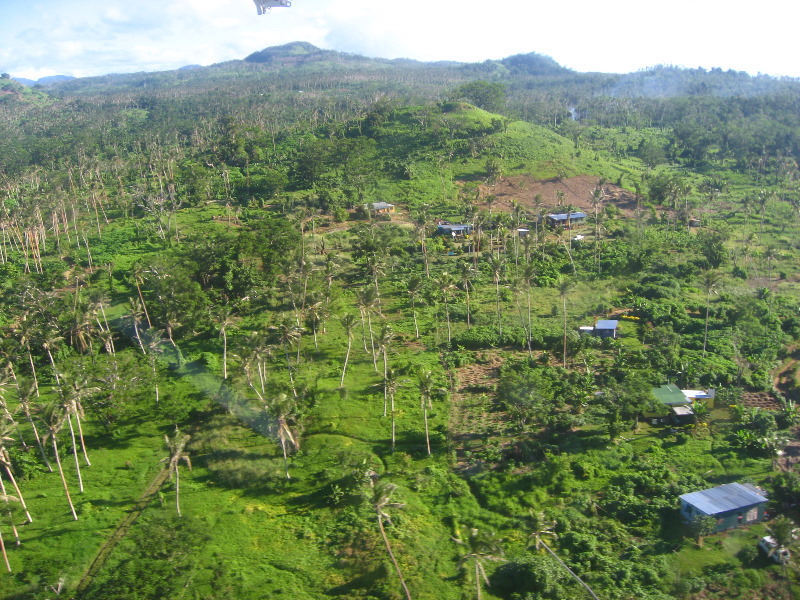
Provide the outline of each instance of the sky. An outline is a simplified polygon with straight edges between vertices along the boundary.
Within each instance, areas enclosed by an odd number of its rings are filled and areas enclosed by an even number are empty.
[[[245,57],[254,51],[294,41],[307,41],[321,48],[378,57],[477,62],[531,52],[543,54],[576,71],[627,73],[658,65],[730,69],[779,76],[800,77],[800,49],[796,40],[800,4],[791,0],[762,0],[755,4],[716,0],[574,0],[568,3],[521,0],[432,0],[428,2],[392,2],[388,0],[294,0],[291,8],[274,8],[269,15],[258,16],[253,0],[0,0],[0,71],[31,79],[58,74],[80,77],[116,73],[168,70],[191,64],[207,65]]]

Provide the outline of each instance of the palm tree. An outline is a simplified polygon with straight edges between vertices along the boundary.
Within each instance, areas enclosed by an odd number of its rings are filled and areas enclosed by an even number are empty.
[[[340,318],[340,322],[344,330],[344,332],[347,338],[347,348],[343,366],[340,384],[340,387],[344,386],[344,381],[352,345],[353,333],[356,323],[356,319],[354,315],[350,313],[347,313]]]
[[[382,353],[383,361],[384,401],[383,416],[387,417],[387,408],[388,388],[387,384],[388,380],[388,350],[394,338],[394,333],[390,325],[386,324],[382,327],[378,341],[378,346]]]
[[[549,536],[557,540],[557,535],[552,529],[555,523],[545,523],[545,521],[543,513],[537,513],[531,510],[531,518],[532,532],[530,536],[532,543],[536,550],[543,548],[581,585],[584,587],[594,600],[599,600],[593,590],[568,566],[563,561],[550,547],[544,540],[542,536]]]
[[[371,503],[376,515],[378,526],[388,554],[397,574],[406,597],[406,600],[411,600],[411,596],[405,581],[398,562],[395,557],[385,529],[384,522],[388,522],[391,526],[391,519],[387,509],[402,508],[404,504],[391,501],[391,496],[398,487],[392,483],[375,484],[374,479],[370,479],[370,485],[372,493]]]
[[[409,278],[406,282],[406,287],[412,310],[413,319],[415,330],[415,339],[419,339],[420,335],[417,318],[416,307],[416,303],[420,297],[423,285],[423,279],[415,275]]]
[[[152,327],[152,325],[142,293],[141,289],[141,285],[143,282],[144,274],[147,272],[141,263],[136,263],[133,267],[133,271],[131,275],[137,291],[143,312],[149,327]]]
[[[464,570],[469,563],[473,564],[477,600],[481,600],[481,580],[485,585],[490,586],[484,565],[488,561],[498,562],[504,560],[501,555],[502,551],[499,540],[491,532],[483,531],[473,528],[467,541],[456,538],[451,538],[457,543],[466,547],[467,551],[462,556],[457,566]]]
[[[287,321],[285,321],[277,328],[279,343],[283,346],[285,355],[287,369],[291,387],[295,398],[297,395],[289,352],[292,345],[296,343],[299,345],[301,337],[301,328]]]
[[[428,411],[432,406],[432,397],[435,391],[435,380],[432,372],[427,369],[421,369],[418,373],[419,386],[420,392],[420,402],[423,415],[427,454],[431,456],[431,448],[429,434],[428,415]]]
[[[468,327],[471,327],[470,291],[473,287],[472,280],[475,276],[476,272],[472,264],[471,265],[468,261],[458,262],[459,278],[459,283],[462,290],[464,290],[466,297],[466,314]]]
[[[181,434],[177,426],[175,432],[171,440],[166,434],[164,437],[166,445],[169,451],[169,456],[163,458],[160,462],[167,463],[167,467],[170,472],[170,477],[174,479],[175,483],[176,501],[176,508],[178,516],[181,516],[179,497],[179,464],[182,460],[187,466],[190,471],[192,467],[190,458],[186,453],[185,448],[191,436],[187,434]]]
[[[454,278],[447,272],[443,272],[439,279],[439,287],[445,307],[447,328],[448,347],[451,341],[451,328],[449,306],[448,300],[456,288],[456,283]]]
[[[74,520],[78,520],[71,498],[61,462],[57,442],[57,435],[63,426],[65,420],[65,416],[62,405],[56,402],[52,402],[47,408],[44,415],[46,425],[48,429],[48,434],[51,440],[59,473],[68,503]]]
[[[521,279],[525,286],[527,313],[527,324],[526,328],[527,334],[527,343],[530,357],[532,354],[532,318],[531,291],[536,275],[536,268],[533,263],[529,263],[524,266],[521,276]]]
[[[4,541],[0,532],[0,550],[2,553],[8,572],[11,573],[12,571],[10,563],[8,558],[6,549]],[[19,501],[19,498],[12,496],[6,495],[4,491],[0,496],[0,500],[1,500],[7,503],[10,501]],[[16,536],[16,527],[15,529],[15,534]]]
[[[601,232],[599,211],[605,198],[605,193],[602,187],[599,184],[592,193],[590,200],[592,206],[594,210],[595,224],[595,239],[596,257],[598,272],[600,275],[600,230]]]
[[[299,444],[296,438],[293,434],[289,425],[289,420],[293,417],[295,409],[294,401],[285,394],[281,393],[276,396],[269,408],[265,407],[275,419],[275,426],[282,449],[283,454],[285,471],[287,480],[291,478],[289,473],[288,466],[287,440],[291,442],[295,449],[299,451]]]
[[[500,306],[500,288],[499,286],[505,264],[505,262],[503,258],[499,256],[492,256],[488,259],[493,276],[493,280],[496,288],[496,309],[497,317],[498,335],[502,337],[502,318]]]
[[[358,306],[360,313],[362,325],[362,335],[365,353],[369,351],[367,347],[366,340],[365,319],[369,329],[370,343],[374,369],[377,371],[377,359],[375,349],[375,344],[371,318],[372,312],[375,308],[377,301],[377,296],[375,290],[369,286],[356,292]]]
[[[161,336],[162,331],[156,331],[151,329],[144,332],[144,342],[146,343],[148,352],[145,354],[148,356],[152,372],[155,397],[156,404],[158,404],[160,397],[159,379],[157,365],[157,356],[163,353],[163,340]],[[142,343],[141,338],[139,343]]]
[[[706,352],[709,322],[710,302],[711,293],[714,291],[722,276],[718,272],[712,271],[706,271],[703,275],[701,284],[706,293],[706,306],[704,330],[703,357],[706,357]]]
[[[2,467],[10,481],[17,495],[17,501],[19,501],[24,511],[28,524],[33,521],[13,473],[11,459],[5,444],[6,441],[13,441],[11,437],[7,437],[8,430],[6,427],[5,431],[0,432],[0,467]],[[6,493],[4,487],[1,491],[4,496]],[[0,485],[2,485],[2,478],[0,475]]]
[[[32,416],[32,409],[31,402],[36,390],[35,382],[18,381],[17,388],[17,394],[19,405],[22,409],[33,431],[43,461],[49,472],[53,472],[52,467],[47,457],[42,440],[35,422]]]
[[[142,341],[139,326],[141,322],[141,318],[143,315],[141,302],[137,299],[129,298],[130,311],[123,318],[123,320],[130,323],[134,331],[134,338],[137,342],[143,354],[147,354]]]
[[[233,309],[227,304],[221,307],[220,307],[215,316],[215,320],[220,329],[220,336],[223,340],[223,380],[227,380],[228,376],[227,369],[227,345],[227,329],[233,325]]]
[[[567,345],[567,312],[566,305],[567,295],[574,285],[574,281],[567,278],[562,278],[558,284],[559,293],[562,303],[563,327],[563,349],[562,366],[566,369]]]

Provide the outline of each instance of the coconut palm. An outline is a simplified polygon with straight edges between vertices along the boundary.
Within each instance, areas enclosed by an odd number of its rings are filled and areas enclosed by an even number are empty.
[[[347,348],[342,370],[340,386],[344,386],[344,381],[352,345],[353,333],[356,323],[356,318],[352,313],[347,313],[340,318],[340,322],[344,330],[345,335],[347,338]]]
[[[2,552],[3,558],[7,568],[7,570],[10,574],[12,571],[11,566],[8,557],[4,541],[1,532],[0,534],[0,552]],[[3,501],[7,503],[10,501],[19,501],[19,499],[13,496],[6,495],[4,491],[0,496],[0,501]],[[15,534],[16,536],[16,528],[14,528]]]
[[[0,433],[0,465],[11,483],[17,496],[17,501],[19,501],[25,513],[26,519],[29,524],[33,521],[13,473],[11,459],[5,443],[14,439],[7,436],[9,429],[7,424]],[[4,486],[0,491],[4,496],[6,493]],[[0,476],[0,485],[2,485],[2,476]]]
[[[291,442],[295,449],[299,451],[299,444],[296,437],[292,433],[289,422],[293,418],[296,407],[293,399],[289,398],[286,394],[281,393],[276,396],[270,406],[265,408],[275,420],[274,425],[281,445],[284,461],[285,472],[287,479],[291,479],[288,468],[288,462],[287,441]]]
[[[558,284],[558,289],[562,304],[563,326],[563,349],[562,366],[566,369],[567,345],[567,311],[566,304],[567,296],[574,286],[574,281],[567,278],[562,278]]]
[[[160,395],[159,378],[157,366],[157,360],[159,355],[163,353],[163,339],[160,330],[154,330],[150,329],[142,333],[140,340],[147,349],[146,355],[148,356],[152,372],[155,398],[155,402],[158,403],[160,399]]]
[[[489,263],[496,289],[496,309],[497,317],[498,335],[502,337],[502,318],[500,306],[500,283],[505,264],[504,259],[500,256],[491,256],[489,259]]]
[[[40,454],[46,467],[48,468],[49,472],[53,472],[52,467],[47,457],[41,437],[32,414],[34,408],[31,403],[36,392],[36,386],[33,381],[28,382],[20,378],[17,385],[17,396],[20,408],[22,409],[31,428],[34,434]]]
[[[366,287],[356,292],[357,300],[361,318],[362,326],[362,335],[365,352],[369,352],[366,342],[365,320],[368,326],[371,351],[374,369],[377,371],[377,361],[374,336],[371,319],[372,313],[375,309],[377,302],[377,295],[374,289],[370,287]]]
[[[471,317],[470,292],[473,287],[472,281],[476,274],[476,271],[472,264],[467,261],[458,263],[459,284],[461,288],[465,292],[467,324],[471,328]]]
[[[143,354],[146,355],[147,353],[144,347],[139,326],[141,322],[141,317],[145,314],[142,310],[142,303],[137,299],[129,298],[129,305],[130,309],[128,313],[123,316],[123,321],[129,323],[134,331],[134,338],[137,342]]]
[[[432,396],[438,391],[436,387],[436,381],[433,374],[430,370],[422,368],[418,373],[418,378],[420,394],[420,403],[423,415],[427,454],[431,456],[431,449],[429,433],[428,414],[428,410],[432,408]]]
[[[543,539],[546,536],[557,539],[557,535],[551,528],[556,524],[553,522],[547,522],[543,513],[531,510],[530,515],[530,524],[532,531],[529,537],[531,541],[530,546],[532,546],[537,550],[544,549],[589,593],[594,600],[599,600],[593,590],[567,565],[562,560]]]
[[[384,403],[383,416],[387,417],[387,407],[388,389],[387,385],[388,377],[388,350],[394,338],[394,333],[390,325],[386,324],[382,327],[378,340],[378,346],[381,351],[383,359]]]
[[[288,374],[293,394],[296,398],[297,395],[292,368],[289,351],[294,343],[299,345],[301,338],[301,328],[285,320],[282,324],[277,327],[278,339],[284,350]],[[295,367],[300,366],[296,363]]]
[[[416,307],[416,303],[419,299],[423,288],[423,281],[421,277],[414,275],[409,278],[406,282],[406,288],[409,298],[411,306],[415,332],[415,338],[419,339],[420,335],[417,318]]]
[[[721,275],[717,272],[713,271],[706,271],[703,275],[701,284],[706,293],[706,305],[704,331],[703,354],[704,358],[706,354],[709,321],[710,301],[711,296],[721,279]]]
[[[476,588],[476,599],[481,600],[481,581],[489,587],[489,581],[485,571],[485,563],[490,561],[495,562],[504,561],[499,539],[495,537],[493,533],[474,528],[470,530],[470,535],[466,541],[456,538],[451,538],[458,544],[466,547],[466,551],[459,561],[458,566],[466,571],[468,565],[472,563]]]
[[[143,297],[141,289],[145,274],[148,272],[141,263],[135,263],[130,277],[134,282],[144,315],[147,321],[148,327],[152,327],[152,323],[149,316],[144,298]]]
[[[191,471],[192,466],[190,458],[186,453],[186,446],[191,437],[189,434],[183,434],[176,428],[174,435],[170,439],[166,434],[164,437],[166,445],[170,454],[159,462],[166,463],[170,473],[170,477],[174,479],[175,483],[176,503],[177,516],[181,516],[179,493],[179,487],[180,483],[179,476],[179,465],[182,460]]]
[[[448,346],[451,341],[451,327],[449,305],[449,299],[457,288],[455,279],[448,272],[443,272],[439,278],[439,287],[445,307],[448,339]]]
[[[64,473],[60,458],[57,442],[57,435],[62,428],[66,417],[63,405],[57,402],[52,402],[45,410],[44,417],[45,423],[48,429],[48,435],[51,441],[59,473],[68,503],[74,520],[78,520],[71,498],[67,482]]]
[[[406,600],[411,600],[412,597],[406,584],[398,562],[393,552],[388,536],[386,532],[384,523],[387,522],[391,525],[391,518],[387,511],[396,508],[402,508],[404,504],[391,501],[391,498],[397,487],[396,485],[389,483],[376,484],[375,479],[370,479],[370,486],[372,494],[371,500],[371,504],[376,515],[378,526],[388,554],[397,574],[404,592]]]
[[[228,363],[228,328],[233,325],[233,308],[227,304],[218,309],[218,310],[214,316],[214,319],[219,328],[219,334],[223,341],[223,361],[222,370],[223,380],[227,380],[228,376],[228,371],[227,367]]]

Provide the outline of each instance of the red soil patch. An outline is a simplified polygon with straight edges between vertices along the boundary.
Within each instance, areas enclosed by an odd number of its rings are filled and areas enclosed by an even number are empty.
[[[489,205],[484,199],[493,195],[496,199],[490,208],[495,212],[512,212],[514,201],[532,212],[538,209],[533,199],[537,194],[541,196],[542,208],[549,210],[559,206],[557,191],[564,192],[563,205],[571,205],[589,214],[593,212],[591,201],[593,191],[598,187],[600,179],[594,176],[580,176],[567,179],[556,179],[538,180],[529,175],[501,178],[496,184],[479,186],[482,201],[478,204],[483,208],[489,209]],[[610,183],[603,183],[602,188],[605,193],[604,205],[613,204],[626,216],[634,216],[636,207],[636,198],[633,192]]]
[[[742,399],[742,404],[747,407],[753,408],[757,407],[767,410],[772,410],[777,411],[782,409],[775,396],[769,392],[744,392]]]

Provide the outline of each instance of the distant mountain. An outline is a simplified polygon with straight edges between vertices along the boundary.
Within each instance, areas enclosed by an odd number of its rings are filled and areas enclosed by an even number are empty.
[[[38,85],[47,86],[75,79],[77,77],[62,75],[55,75],[51,76],[46,76],[37,80],[33,80],[25,78],[15,77],[13,79],[18,82],[28,86]]]
[[[550,57],[534,52],[514,55],[502,59],[471,63],[447,61],[425,62],[405,58],[393,59],[376,58],[319,48],[307,42],[297,41],[257,51],[240,60],[232,60],[208,66],[188,65],[172,71],[107,75],[80,79],[63,76],[41,78],[37,83],[48,86],[47,94],[107,94],[161,90],[179,88],[185,93],[216,93],[223,90],[232,96],[260,95],[310,89],[325,90],[330,97],[352,98],[362,91],[373,96],[376,90],[396,99],[414,102],[436,99],[465,82],[480,80],[502,83],[507,87],[510,107],[519,108],[516,102],[533,93],[569,98],[569,103],[574,104],[577,98],[606,97],[635,97],[662,98],[685,97],[750,97],[800,88],[800,80],[765,76],[752,77],[744,72],[658,66],[645,70],[627,74],[577,72],[561,65]]]
[[[307,42],[294,42],[283,45],[272,47],[253,53],[246,57],[244,61],[250,63],[270,63],[277,60],[284,60],[288,59],[292,61],[323,58],[332,55],[339,56],[341,53],[335,51],[323,50]]]

